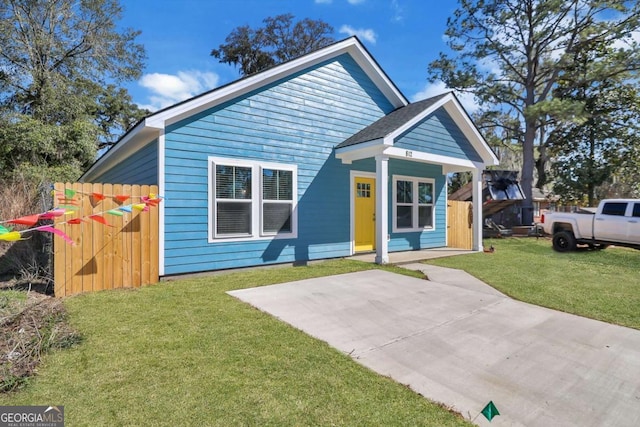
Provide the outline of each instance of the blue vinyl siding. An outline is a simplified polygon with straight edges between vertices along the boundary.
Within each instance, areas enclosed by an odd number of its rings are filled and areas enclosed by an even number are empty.
[[[389,165],[389,230],[390,234],[389,247],[389,252],[413,250],[442,247],[446,247],[446,178],[442,173],[442,166],[391,159]],[[434,193],[434,229],[417,232],[409,232],[393,233],[393,192],[391,187],[393,183],[393,175],[397,175],[426,178],[431,178],[435,180]]]
[[[158,185],[158,149],[157,140],[155,140],[144,147],[113,168],[100,175],[91,181],[97,183],[131,184],[148,185]]]
[[[389,159],[389,176],[388,199],[389,219],[388,228],[390,236],[388,247],[389,252],[393,252],[443,247],[447,246],[446,239],[446,178],[442,173],[442,167],[438,165],[405,161],[397,159]],[[419,232],[409,232],[393,233],[393,175],[397,175],[435,179],[434,198],[434,206],[435,226],[433,230],[427,230]],[[366,172],[375,172],[375,162],[372,158],[353,162],[353,169]]]
[[[417,125],[396,139],[394,146],[399,148],[424,152],[432,154],[441,155],[455,158],[466,159],[480,162],[482,159],[446,111],[442,107],[432,114],[428,116]]]
[[[349,165],[344,165],[332,154],[334,146],[391,111],[393,107],[350,56],[343,55],[261,89],[186,119],[167,128],[165,135],[165,275],[345,256],[350,254],[349,193]],[[267,239],[229,242],[222,240],[208,243],[208,217],[211,213],[208,204],[208,156],[236,158],[298,165],[298,239]]]

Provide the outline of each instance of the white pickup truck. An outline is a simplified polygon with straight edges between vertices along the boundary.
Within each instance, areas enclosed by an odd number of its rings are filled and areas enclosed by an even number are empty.
[[[563,252],[574,250],[578,244],[586,244],[593,248],[602,249],[610,245],[622,246],[640,249],[640,199],[607,199],[601,201],[596,209],[587,208],[575,213],[563,213],[557,212],[543,214],[542,221],[544,232],[552,236],[553,247],[556,251]]]

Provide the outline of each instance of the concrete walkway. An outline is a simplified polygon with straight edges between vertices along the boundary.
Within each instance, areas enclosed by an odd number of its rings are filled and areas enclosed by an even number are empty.
[[[471,419],[492,399],[501,414],[490,423],[481,415],[473,422],[483,426],[640,426],[640,331],[608,324],[515,301],[503,295],[463,272],[420,264],[409,264],[404,267],[424,271],[432,281],[422,280],[379,270],[360,272],[229,292],[234,296],[324,341],[380,374],[389,376],[432,400],[441,402]]]

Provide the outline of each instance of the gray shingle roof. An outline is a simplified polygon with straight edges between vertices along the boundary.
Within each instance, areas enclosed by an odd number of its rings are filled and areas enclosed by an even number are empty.
[[[336,146],[335,148],[342,148],[373,140],[383,138],[401,127],[427,109],[439,100],[448,95],[450,91],[437,96],[406,105],[395,110],[355,134]]]

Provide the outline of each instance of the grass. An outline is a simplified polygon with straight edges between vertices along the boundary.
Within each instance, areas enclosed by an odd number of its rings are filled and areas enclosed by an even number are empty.
[[[479,278],[504,293],[518,300],[640,330],[640,251],[621,248],[611,248],[601,251],[580,250],[568,253],[558,253],[552,250],[551,243],[548,239],[510,238],[506,239],[494,239],[485,241],[486,246],[493,245],[496,251],[491,254],[481,253],[463,256],[431,260],[430,264],[461,269]]]
[[[427,425],[440,426],[469,425],[466,421],[393,381],[376,374],[325,344],[227,295],[229,290],[369,269],[371,264],[341,260],[307,266],[259,270],[163,283],[136,290],[108,291],[68,298],[64,301],[73,326],[83,335],[83,341],[71,349],[55,352],[46,356],[37,376],[18,392],[0,395],[0,405],[65,405],[66,425],[150,425],[275,425]],[[412,274],[398,268],[387,267],[391,271]]]
[[[23,308],[26,303],[26,294],[23,292],[14,290],[6,289],[0,289],[0,322],[7,317],[12,315],[18,312]]]

